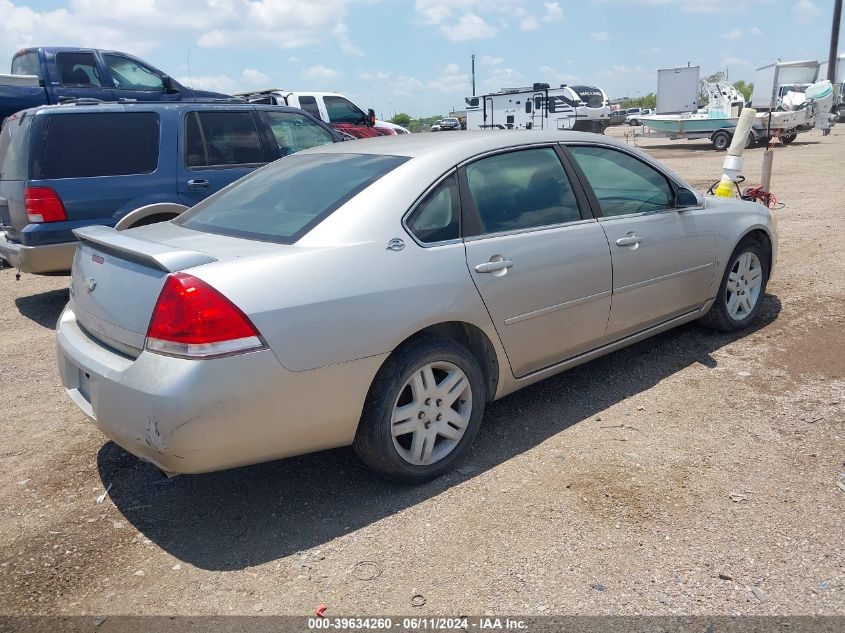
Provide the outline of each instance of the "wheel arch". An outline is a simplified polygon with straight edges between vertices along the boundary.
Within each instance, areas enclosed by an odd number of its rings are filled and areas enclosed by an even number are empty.
[[[500,379],[501,363],[493,342],[485,332],[477,326],[464,321],[446,321],[427,326],[406,337],[393,351],[385,363],[399,350],[418,338],[425,336],[436,336],[450,340],[462,345],[470,351],[478,362],[484,375],[486,399],[491,402],[496,395]]]
[[[773,250],[772,239],[769,233],[764,229],[759,227],[755,227],[744,233],[737,241],[733,247],[732,252],[741,244],[748,239],[753,239],[760,243],[769,261],[770,269],[773,264]]]
[[[162,216],[162,221],[176,217],[189,208],[179,203],[167,202],[160,202],[142,206],[128,213],[117,222],[114,228],[119,231],[133,227],[139,222],[155,216]]]

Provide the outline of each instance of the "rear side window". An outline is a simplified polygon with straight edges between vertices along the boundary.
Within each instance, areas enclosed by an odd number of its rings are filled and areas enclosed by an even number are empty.
[[[57,53],[56,62],[61,82],[64,86],[77,87],[101,87],[102,83],[96,61],[93,53]]]
[[[34,75],[41,76],[41,68],[37,52],[32,51],[23,53],[18,55],[13,58],[11,68],[11,74],[16,75]]]
[[[265,163],[267,160],[252,111],[227,112],[209,111],[207,112],[191,112],[186,115],[186,165],[190,168],[197,168],[232,165]]]
[[[324,101],[330,122],[335,123],[342,123],[358,125],[362,125],[366,124],[366,116],[361,110],[346,98],[334,96],[325,96]]]
[[[0,180],[26,180],[28,176],[28,141],[30,137],[29,133],[32,120],[31,116],[7,118],[0,130]]]
[[[279,156],[283,157],[301,150],[334,142],[333,136],[324,128],[306,116],[293,112],[262,111],[261,113],[272,131],[275,140],[278,146]]]
[[[159,114],[148,112],[99,112],[92,113],[52,114],[48,119],[44,161],[41,178],[51,179],[127,175],[151,173],[157,169],[159,150]]]
[[[311,96],[300,96],[298,100],[299,100],[300,108],[317,118],[322,119],[319,110],[315,97]]]
[[[466,167],[468,185],[477,209],[483,233],[493,233],[553,225],[580,220],[581,216],[575,195],[565,171],[553,148],[539,148],[500,154],[479,160]]]
[[[416,207],[407,220],[407,227],[418,240],[424,243],[432,243],[456,239],[460,238],[459,229],[460,205],[456,175],[452,174],[446,178],[427,194]]]
[[[614,216],[663,210],[673,206],[673,192],[666,178],[658,171],[641,161],[623,152],[607,148],[590,146],[572,146],[568,149],[587,179],[601,207],[604,216]]]
[[[403,157],[349,154],[297,154],[282,159],[246,177],[233,187],[221,191],[182,214],[175,222],[188,228],[217,234],[282,243],[293,243],[344,203],[408,159]]]

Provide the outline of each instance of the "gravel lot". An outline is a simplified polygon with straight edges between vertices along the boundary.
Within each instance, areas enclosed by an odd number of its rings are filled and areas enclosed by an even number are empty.
[[[67,298],[67,277],[15,277],[11,269],[0,270],[0,374],[3,440],[0,446],[0,614],[311,614],[323,602],[331,615],[343,614],[845,614],[845,492],[836,485],[845,468],[845,181],[845,124],[825,138],[815,131],[776,151],[772,189],[787,206],[780,214],[780,257],[756,328],[740,335],[716,335],[692,323],[521,391],[492,405],[470,457],[454,475],[415,489],[391,485],[370,474],[344,449],[209,475],[167,478],[104,439],[63,394],[55,367],[53,326]],[[641,140],[639,145],[704,189],[720,175],[723,157],[704,142]],[[747,151],[745,172],[753,182],[758,178],[763,149]],[[425,605],[412,607],[413,595],[424,595]]]

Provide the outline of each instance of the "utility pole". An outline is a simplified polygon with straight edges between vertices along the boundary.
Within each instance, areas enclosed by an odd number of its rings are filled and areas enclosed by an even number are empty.
[[[835,82],[837,58],[838,54],[838,46],[842,8],[842,0],[835,0],[831,33],[831,40],[829,56],[828,73],[828,78],[832,84]]]
[[[471,54],[471,64],[472,86],[472,96],[476,95],[475,67],[475,54]],[[841,9],[841,0],[838,0],[840,4]]]

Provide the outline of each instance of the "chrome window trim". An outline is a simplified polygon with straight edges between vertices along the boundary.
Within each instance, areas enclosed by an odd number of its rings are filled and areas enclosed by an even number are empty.
[[[598,222],[594,217],[587,219],[581,219],[568,222],[516,229],[509,231],[502,231],[494,233],[488,233],[480,235],[465,237],[463,242],[470,242],[493,238],[510,236],[549,230],[553,230],[572,227],[578,225],[593,223]]]

